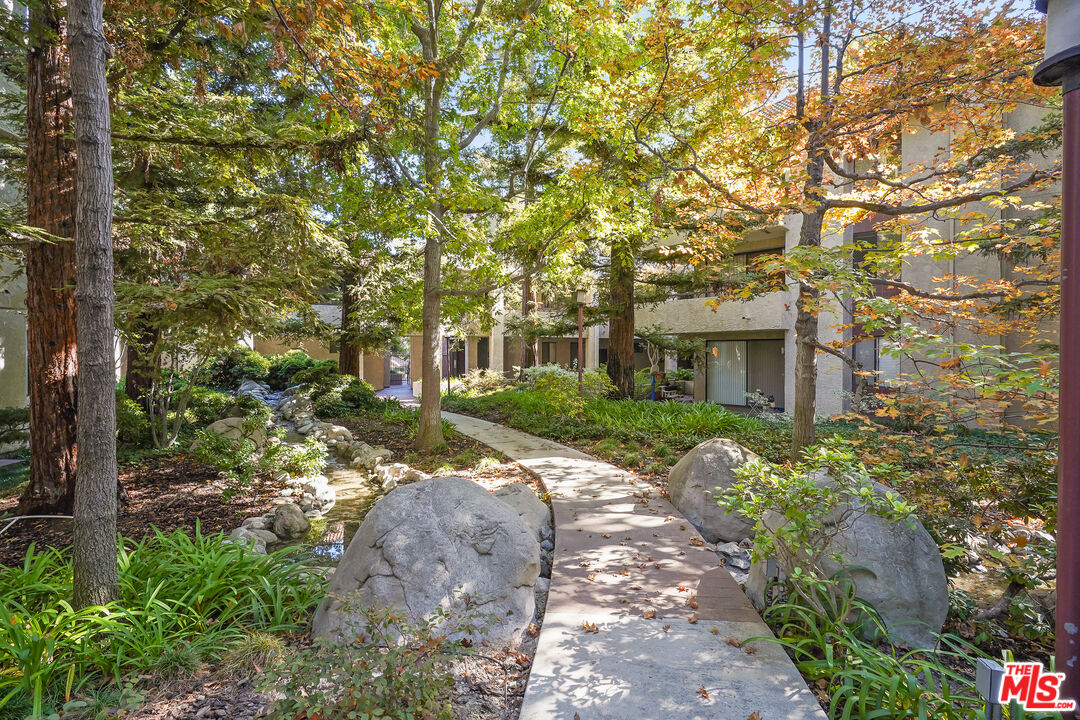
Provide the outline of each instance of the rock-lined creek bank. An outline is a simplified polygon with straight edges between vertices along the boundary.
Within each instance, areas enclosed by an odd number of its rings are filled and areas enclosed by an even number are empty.
[[[411,454],[411,433],[378,425],[380,417],[344,419],[352,428],[318,418],[302,386],[276,393],[264,384],[245,380],[238,392],[258,399],[273,409],[272,424],[281,430],[265,441],[302,446],[313,437],[327,446],[325,470],[302,478],[276,477],[281,486],[270,513],[246,519],[230,535],[259,553],[290,545],[302,547],[311,565],[320,567],[330,586],[322,617],[337,617],[337,599],[344,596],[378,604],[391,604],[419,613],[451,606],[461,598],[471,607],[480,601],[494,618],[490,631],[475,637],[476,656],[453,661],[455,684],[453,700],[455,719],[516,718],[527,680],[546,603],[554,546],[551,512],[543,489],[528,471],[468,437],[450,438],[448,457],[422,458]],[[362,568],[387,565],[402,570],[395,583],[386,583]],[[399,538],[393,543],[358,542],[364,538],[383,536],[374,526],[390,522]],[[423,505],[448,505],[438,512],[414,511],[405,494],[428,498]],[[442,490],[450,486],[472,501],[464,508]],[[416,572],[411,568],[418,558],[430,558],[431,566]],[[339,617],[333,623],[338,633],[349,626],[347,617]],[[427,472],[398,460],[426,464]],[[515,538],[514,543],[487,540],[494,537]],[[482,592],[462,594],[462,588],[482,588]],[[397,516],[413,512],[407,523]],[[460,551],[469,542],[472,552]],[[439,522],[424,524],[429,516]]]

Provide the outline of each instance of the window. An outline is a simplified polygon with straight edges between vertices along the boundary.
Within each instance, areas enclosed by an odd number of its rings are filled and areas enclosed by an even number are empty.
[[[853,344],[852,349],[852,358],[863,366],[863,371],[873,373],[873,376],[864,376],[870,386],[876,385],[887,386],[890,380],[896,378],[900,371],[900,360],[889,352],[890,342],[882,337],[872,337]]]
[[[555,342],[541,342],[541,364],[548,364],[554,362],[557,355],[556,344]]]

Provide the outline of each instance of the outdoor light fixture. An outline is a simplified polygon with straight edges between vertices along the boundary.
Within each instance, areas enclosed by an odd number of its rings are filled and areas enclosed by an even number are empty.
[[[976,663],[976,688],[985,705],[985,720],[1002,720],[1002,707],[998,700],[1005,669],[996,661],[986,658],[977,658]]]
[[[577,305],[580,306],[585,305],[587,296],[587,291],[583,289],[575,290],[575,300]]]
[[[1055,642],[1056,670],[1066,674],[1058,692],[1063,699],[1080,699],[1080,374],[1069,370],[1080,366],[1080,0],[1036,0],[1036,9],[1047,14],[1045,59],[1035,70],[1034,81],[1041,86],[1062,86],[1063,124],[1061,193],[1061,301],[1059,343],[1059,366],[1062,370],[1059,389],[1058,533],[1057,538],[1057,601]]]
[[[1045,46],[1045,60],[1035,69],[1034,78],[1036,84],[1046,86],[1062,86],[1065,93],[1077,88],[1080,83],[1080,0],[1036,0],[1035,6],[1039,11],[1047,14]]]

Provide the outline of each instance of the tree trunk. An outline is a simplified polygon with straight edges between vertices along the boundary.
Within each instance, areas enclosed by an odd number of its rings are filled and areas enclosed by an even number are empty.
[[[338,365],[340,374],[362,377],[362,371],[360,359],[360,348],[353,342],[352,321],[351,316],[355,312],[357,303],[356,282],[356,276],[354,271],[348,271],[343,282],[342,295],[341,330]]]
[[[634,393],[634,290],[635,274],[634,261],[628,241],[621,239],[612,244],[610,263],[610,297],[609,336],[607,372],[616,389],[615,396],[621,398],[632,398]]]
[[[817,313],[818,291],[808,284],[800,283],[795,326],[796,336],[795,380],[795,402],[792,431],[791,459],[798,460],[806,448],[814,443],[816,438],[815,421],[816,416],[818,331],[819,322]],[[799,246],[820,245],[823,216],[821,211],[803,214]],[[818,167],[815,184],[819,187],[822,170]],[[814,176],[813,167],[810,175]]]
[[[80,453],[74,507],[73,601],[76,607],[105,604],[118,597],[117,550],[117,491],[113,304],[112,201],[113,186],[110,111],[106,74],[108,48],[103,29],[103,0],[68,0],[68,16],[74,125],[78,157],[75,229],[77,264],[77,333],[80,373],[77,436]]]
[[[530,342],[531,333],[530,329],[532,309],[532,286],[531,277],[527,276],[522,280],[522,290],[521,313],[522,317],[519,379],[524,380],[524,370],[535,365],[537,356],[533,342]]]
[[[800,288],[797,300],[795,378],[795,404],[793,418],[791,456],[793,460],[797,460],[806,448],[814,443],[816,438],[815,424],[816,408],[818,317],[813,307],[817,299],[817,290],[804,286]]]
[[[796,319],[795,402],[792,433],[791,458],[794,462],[801,458],[806,448],[816,441],[815,418],[816,414],[818,331],[818,289],[800,281]],[[823,120],[815,119],[803,123],[807,131],[807,176],[802,190],[805,200],[815,204],[813,211],[803,211],[798,245],[804,247],[819,247],[826,209],[823,182],[825,163],[825,141],[821,134]],[[829,59],[831,16],[827,11],[823,19],[821,39],[820,95],[822,102],[829,102]],[[800,71],[799,84],[798,115],[802,119],[804,110],[803,77]],[[798,36],[800,64],[802,68],[803,38],[801,31]]]
[[[441,262],[443,237],[448,232],[443,222],[444,210],[441,194],[442,151],[439,146],[441,114],[442,79],[428,77],[425,81],[424,164],[429,229],[424,254],[424,274],[422,316],[422,379],[420,416],[415,448],[420,452],[428,452],[444,443],[441,414]],[[438,16],[428,16],[426,29],[419,30],[418,34],[423,50],[424,61],[435,65],[439,63],[438,40]],[[428,4],[429,13],[436,12],[435,6]]]
[[[76,374],[75,248],[71,242],[59,241],[52,243],[31,243],[27,250],[26,264],[30,427],[30,479],[18,507],[21,514],[69,513],[74,501],[76,458]],[[63,45],[64,31],[58,9],[48,0],[30,5],[27,68],[27,223],[60,238],[74,237],[74,180],[75,148],[71,138],[71,101],[67,85],[68,61]]]
[[[418,452],[427,452],[444,443],[441,418],[441,358],[442,352],[440,283],[441,279],[441,241],[436,237],[428,239],[425,249],[424,288],[422,312],[422,393],[418,433],[415,445]],[[430,210],[441,221],[441,204],[437,203]]]
[[[150,393],[157,369],[154,365],[154,350],[159,338],[160,331],[156,328],[150,328],[144,325],[140,329],[136,338],[127,343],[126,348],[125,382],[124,381],[125,394],[145,411],[150,412]]]

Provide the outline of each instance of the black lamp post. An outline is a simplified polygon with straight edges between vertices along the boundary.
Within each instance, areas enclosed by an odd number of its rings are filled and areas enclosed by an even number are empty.
[[[1063,112],[1061,266],[1059,429],[1056,643],[1056,670],[1066,674],[1059,695],[1066,699],[1080,699],[1080,373],[1075,369],[1080,368],[1080,0],[1036,0],[1036,9],[1047,14],[1045,60],[1035,69],[1034,80],[1038,85],[1063,87]]]
[[[587,293],[585,289],[579,289],[575,291],[575,298],[578,309],[578,350],[577,355],[578,373],[579,395],[583,395],[583,367],[584,363],[583,350],[583,309],[585,305]]]

